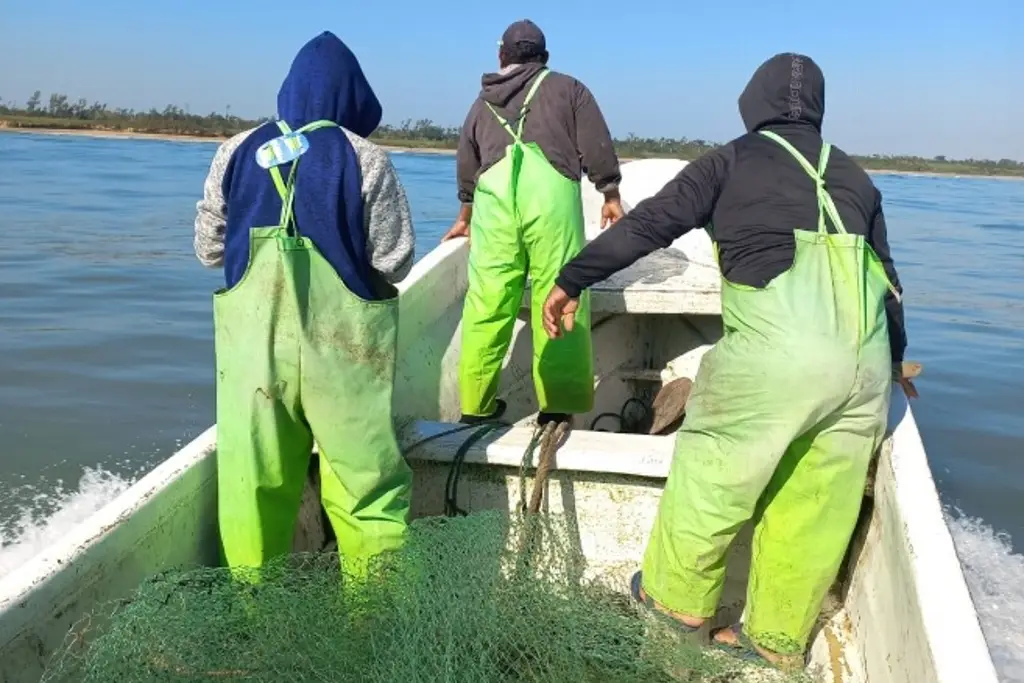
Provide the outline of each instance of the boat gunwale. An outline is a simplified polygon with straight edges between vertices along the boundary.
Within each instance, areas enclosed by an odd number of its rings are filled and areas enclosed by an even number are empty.
[[[74,571],[76,561],[88,555],[103,539],[119,530],[124,523],[177,481],[181,479],[208,458],[216,457],[216,425],[209,428],[106,504],[71,529],[45,550],[34,556],[16,570],[0,578],[0,650],[21,631],[17,627],[18,618],[14,617],[16,633],[7,633],[12,627],[11,614],[23,610],[27,613],[36,592],[42,590],[62,572]]]
[[[998,683],[999,678],[963,570],[935,485],[922,439],[909,402],[902,390],[894,387],[889,415],[892,448],[887,461],[895,498],[893,510],[900,518],[904,541],[925,635],[939,678],[936,683]],[[881,478],[876,473],[876,497]]]

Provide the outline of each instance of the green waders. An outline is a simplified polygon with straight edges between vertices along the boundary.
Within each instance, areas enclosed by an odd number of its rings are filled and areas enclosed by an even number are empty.
[[[761,132],[791,153],[817,184],[819,223],[817,232],[795,229],[796,249],[792,266],[762,290],[722,281],[722,311],[725,334],[702,360],[687,408],[687,417],[677,437],[674,458],[644,560],[643,587],[650,597],[673,611],[708,618],[715,613],[724,582],[726,551],[744,522],[755,520],[745,633],[760,646],[786,655],[803,652],[827,590],[834,581],[858,517],[869,462],[884,436],[891,385],[891,361],[883,299],[890,284],[876,255],[861,236],[847,234],[823,180],[831,146],[823,145],[817,170],[779,135]],[[826,215],[837,232],[827,231]]]
[[[392,422],[392,394],[396,360],[397,300],[365,301],[351,293],[317,248],[299,234],[292,211],[298,158],[293,164],[286,184],[277,167],[269,169],[283,203],[279,226],[252,228],[248,267],[238,285],[214,295],[217,389],[219,523],[225,559],[229,566],[257,566],[290,550],[314,439],[320,448],[322,501],[338,539],[338,548],[347,570],[359,575],[370,557],[401,544],[407,525],[412,474],[398,448]],[[328,122],[313,122],[298,133],[335,124]]]
[[[460,367],[460,396],[463,415],[484,416],[494,413],[502,364],[512,338],[514,323],[522,301],[527,274],[531,277],[531,317],[533,348],[533,378],[541,412],[578,414],[588,412],[593,406],[594,388],[588,292],[581,295],[574,330],[552,344],[543,329],[542,312],[544,302],[562,266],[578,254],[586,241],[579,183],[566,178],[550,164],[536,143],[524,143],[522,133],[529,105],[548,72],[544,70],[536,76],[524,102],[516,131],[491,107],[491,111],[513,139],[503,158],[479,177],[474,197],[469,264],[469,285],[463,313]]]

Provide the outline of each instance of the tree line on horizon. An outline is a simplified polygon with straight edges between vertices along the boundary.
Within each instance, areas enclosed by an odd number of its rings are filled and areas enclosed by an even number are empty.
[[[83,98],[73,101],[65,94],[52,93],[44,103],[42,92],[36,90],[23,106],[0,99],[0,126],[27,129],[72,129],[225,138],[268,121],[273,117],[248,119],[232,115],[229,106],[225,113],[195,114],[176,105],[168,105],[162,110],[152,108],[147,111],[112,107],[97,101],[90,103]],[[874,154],[853,156],[866,169],[914,172],[935,172],[961,174],[1024,176],[1024,162],[1006,158],[998,160],[978,159],[955,160],[942,155],[929,158],[912,156]],[[429,119],[407,119],[398,125],[382,124],[370,137],[382,144],[417,148],[450,149],[457,145],[461,128],[440,126]],[[616,150],[622,158],[670,157],[692,160],[719,145],[703,139],[639,137],[631,133],[625,139],[615,139]]]

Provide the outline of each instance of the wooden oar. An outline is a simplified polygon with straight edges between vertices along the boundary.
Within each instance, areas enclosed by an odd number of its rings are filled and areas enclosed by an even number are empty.
[[[686,377],[673,380],[663,385],[654,399],[652,407],[653,416],[649,434],[658,435],[667,433],[678,427],[677,423],[681,421],[685,414],[686,404],[692,389],[692,381]],[[920,362],[912,361],[903,361],[901,368],[902,378],[909,380],[917,377],[923,372],[923,366]]]
[[[685,413],[686,404],[692,388],[692,380],[684,377],[675,379],[663,385],[654,399],[652,407],[653,416],[649,434],[654,435],[664,434],[677,428]]]

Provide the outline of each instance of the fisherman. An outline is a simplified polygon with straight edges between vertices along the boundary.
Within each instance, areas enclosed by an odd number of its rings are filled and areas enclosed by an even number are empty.
[[[906,343],[899,281],[890,253],[879,190],[848,155],[821,140],[825,87],[822,71],[809,57],[788,53],[774,56],[757,69],[738,102],[748,133],[690,163],[656,195],[640,203],[615,229],[603,234],[563,268],[544,306],[544,324],[552,338],[572,329],[584,290],[694,229],[706,225],[715,245],[722,273],[723,337],[702,359],[641,571],[633,577],[632,592],[636,600],[675,619],[680,629],[698,642],[707,636],[706,621],[715,614],[725,578],[724,556],[740,527],[749,520],[756,521],[745,623],[714,633],[715,643],[785,668],[801,666],[810,631],[826,593],[836,576],[858,517],[869,461],[884,437],[892,378],[914,397],[913,385],[899,373]]]
[[[605,197],[601,225],[604,229],[623,215],[618,190],[621,174],[608,127],[591,92],[575,78],[549,70],[545,36],[533,22],[525,20],[510,24],[499,43],[499,71],[482,76],[482,90],[463,124],[457,155],[458,196],[462,204],[458,218],[443,240],[470,236],[469,285],[464,306],[459,380],[463,422],[473,422],[501,416],[505,403],[497,399],[500,372],[511,338],[528,276],[532,280],[533,377],[540,410],[539,424],[569,421],[572,414],[589,412],[593,404],[593,374],[588,301],[584,295],[577,316],[578,325],[559,345],[549,345],[540,319],[544,297],[562,266],[580,251],[585,242],[580,180],[585,167],[591,181]]]
[[[319,446],[322,499],[348,570],[359,573],[372,555],[401,545],[408,519],[412,472],[400,454],[390,416],[396,353],[397,298],[394,284],[408,274],[414,256],[414,237],[407,197],[385,152],[366,139],[381,121],[382,109],[354,54],[333,34],[325,31],[300,49],[278,93],[278,119],[231,138],[215,153],[195,224],[195,252],[203,265],[224,268],[226,287],[214,295],[217,396],[219,519],[223,552],[229,566],[259,566],[271,558],[289,552],[314,440]]]

